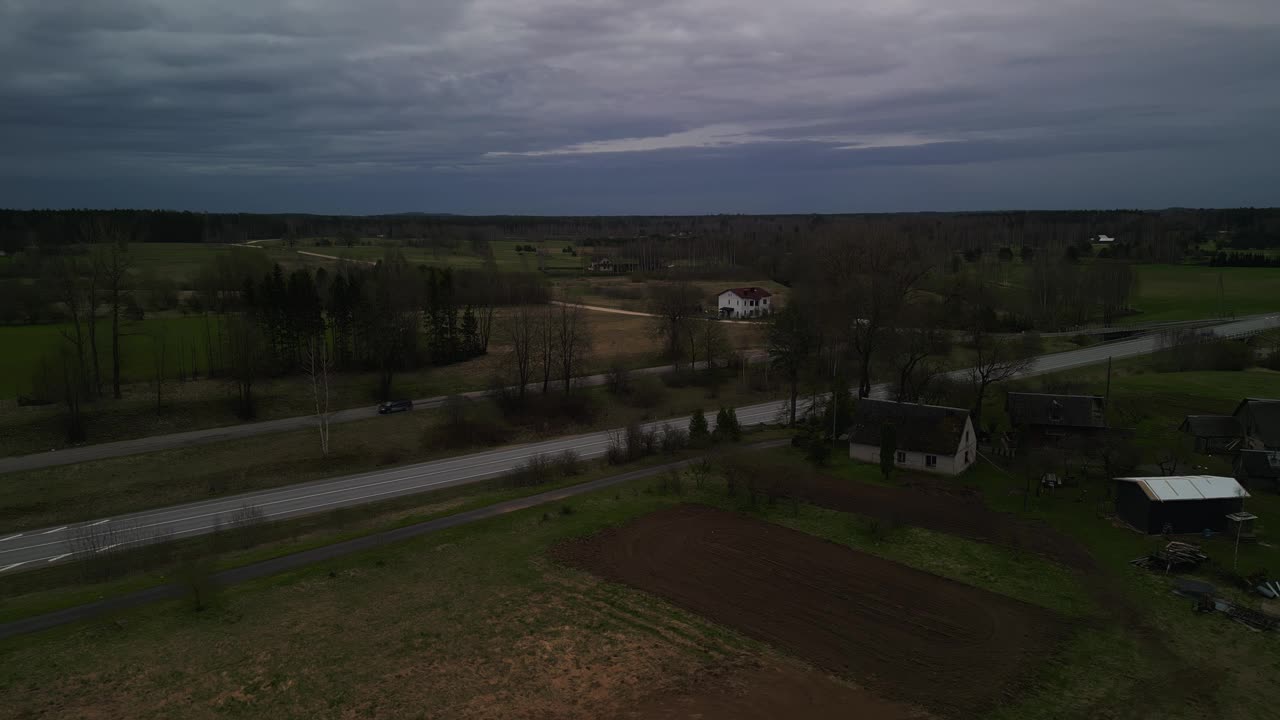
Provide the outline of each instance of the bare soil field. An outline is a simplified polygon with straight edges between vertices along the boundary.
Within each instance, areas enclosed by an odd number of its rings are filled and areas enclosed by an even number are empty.
[[[851,678],[887,698],[920,705],[946,716],[971,717],[1013,699],[1027,673],[1052,652],[1072,628],[1065,619],[1047,610],[939,577],[766,522],[703,506],[683,505],[649,514],[620,528],[558,546],[553,553],[561,561],[654,594],[843,677]]]
[[[624,717],[639,720],[773,720],[780,718],[802,718],[806,720],[921,720],[932,717],[924,710],[884,700],[865,690],[840,683],[823,674],[794,667],[780,665],[745,668],[725,672],[710,683],[711,687],[688,693],[653,697],[626,713]]]

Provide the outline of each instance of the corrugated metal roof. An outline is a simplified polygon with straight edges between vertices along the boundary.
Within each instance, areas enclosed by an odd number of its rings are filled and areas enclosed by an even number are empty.
[[[1115,479],[1138,483],[1151,498],[1160,501],[1219,499],[1242,497],[1249,497],[1249,493],[1234,479],[1229,477],[1196,475],[1192,476],[1145,477],[1124,477]]]

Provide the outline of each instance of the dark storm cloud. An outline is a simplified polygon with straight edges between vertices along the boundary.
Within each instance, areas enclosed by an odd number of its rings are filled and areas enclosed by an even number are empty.
[[[366,211],[426,209],[468,212],[795,211],[1080,205],[1087,198],[1105,205],[1248,203],[1279,173],[1267,159],[1280,151],[1275,84],[1280,5],[1264,0],[1136,0],[1127,3],[976,0],[943,4],[914,0],[872,2],[728,0],[485,0],[249,1],[137,0],[40,2],[13,0],[0,6],[0,205],[161,205],[215,209]],[[1086,188],[1064,184],[1063,177],[1086,178],[1089,164],[1100,170]],[[1027,173],[1041,179],[1039,195],[1026,185]],[[1170,179],[1172,167],[1193,177]]]

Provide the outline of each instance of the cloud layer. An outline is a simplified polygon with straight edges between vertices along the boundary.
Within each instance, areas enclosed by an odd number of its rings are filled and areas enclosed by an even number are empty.
[[[1272,0],[1133,0],[1129,2],[996,0],[847,2],[815,0],[502,0],[227,0],[216,4],[183,0],[7,0],[0,13],[0,206],[130,205],[219,210],[534,212],[745,212],[1043,207],[1276,204],[1280,135],[1275,77],[1280,71],[1280,5]]]

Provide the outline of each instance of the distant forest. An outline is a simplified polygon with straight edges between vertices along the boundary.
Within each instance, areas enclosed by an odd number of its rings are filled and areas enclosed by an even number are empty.
[[[642,271],[671,266],[749,266],[785,283],[805,270],[794,263],[811,241],[847,237],[907,243],[935,256],[962,254],[968,257],[1001,248],[1065,251],[1103,233],[1115,238],[1125,259],[1138,262],[1177,262],[1211,241],[1207,260],[1221,252],[1280,248],[1280,208],[1115,210],[815,215],[605,216],[590,217],[476,216],[417,214],[354,216],[291,214],[224,214],[145,210],[0,210],[0,250],[12,253],[35,245],[48,254],[59,246],[86,242],[89,229],[107,222],[133,242],[238,243],[259,239],[331,238],[336,244],[371,237],[418,242],[479,243],[493,239],[567,240],[589,246],[603,246],[635,261]],[[1234,265],[1225,255],[1215,259]]]

